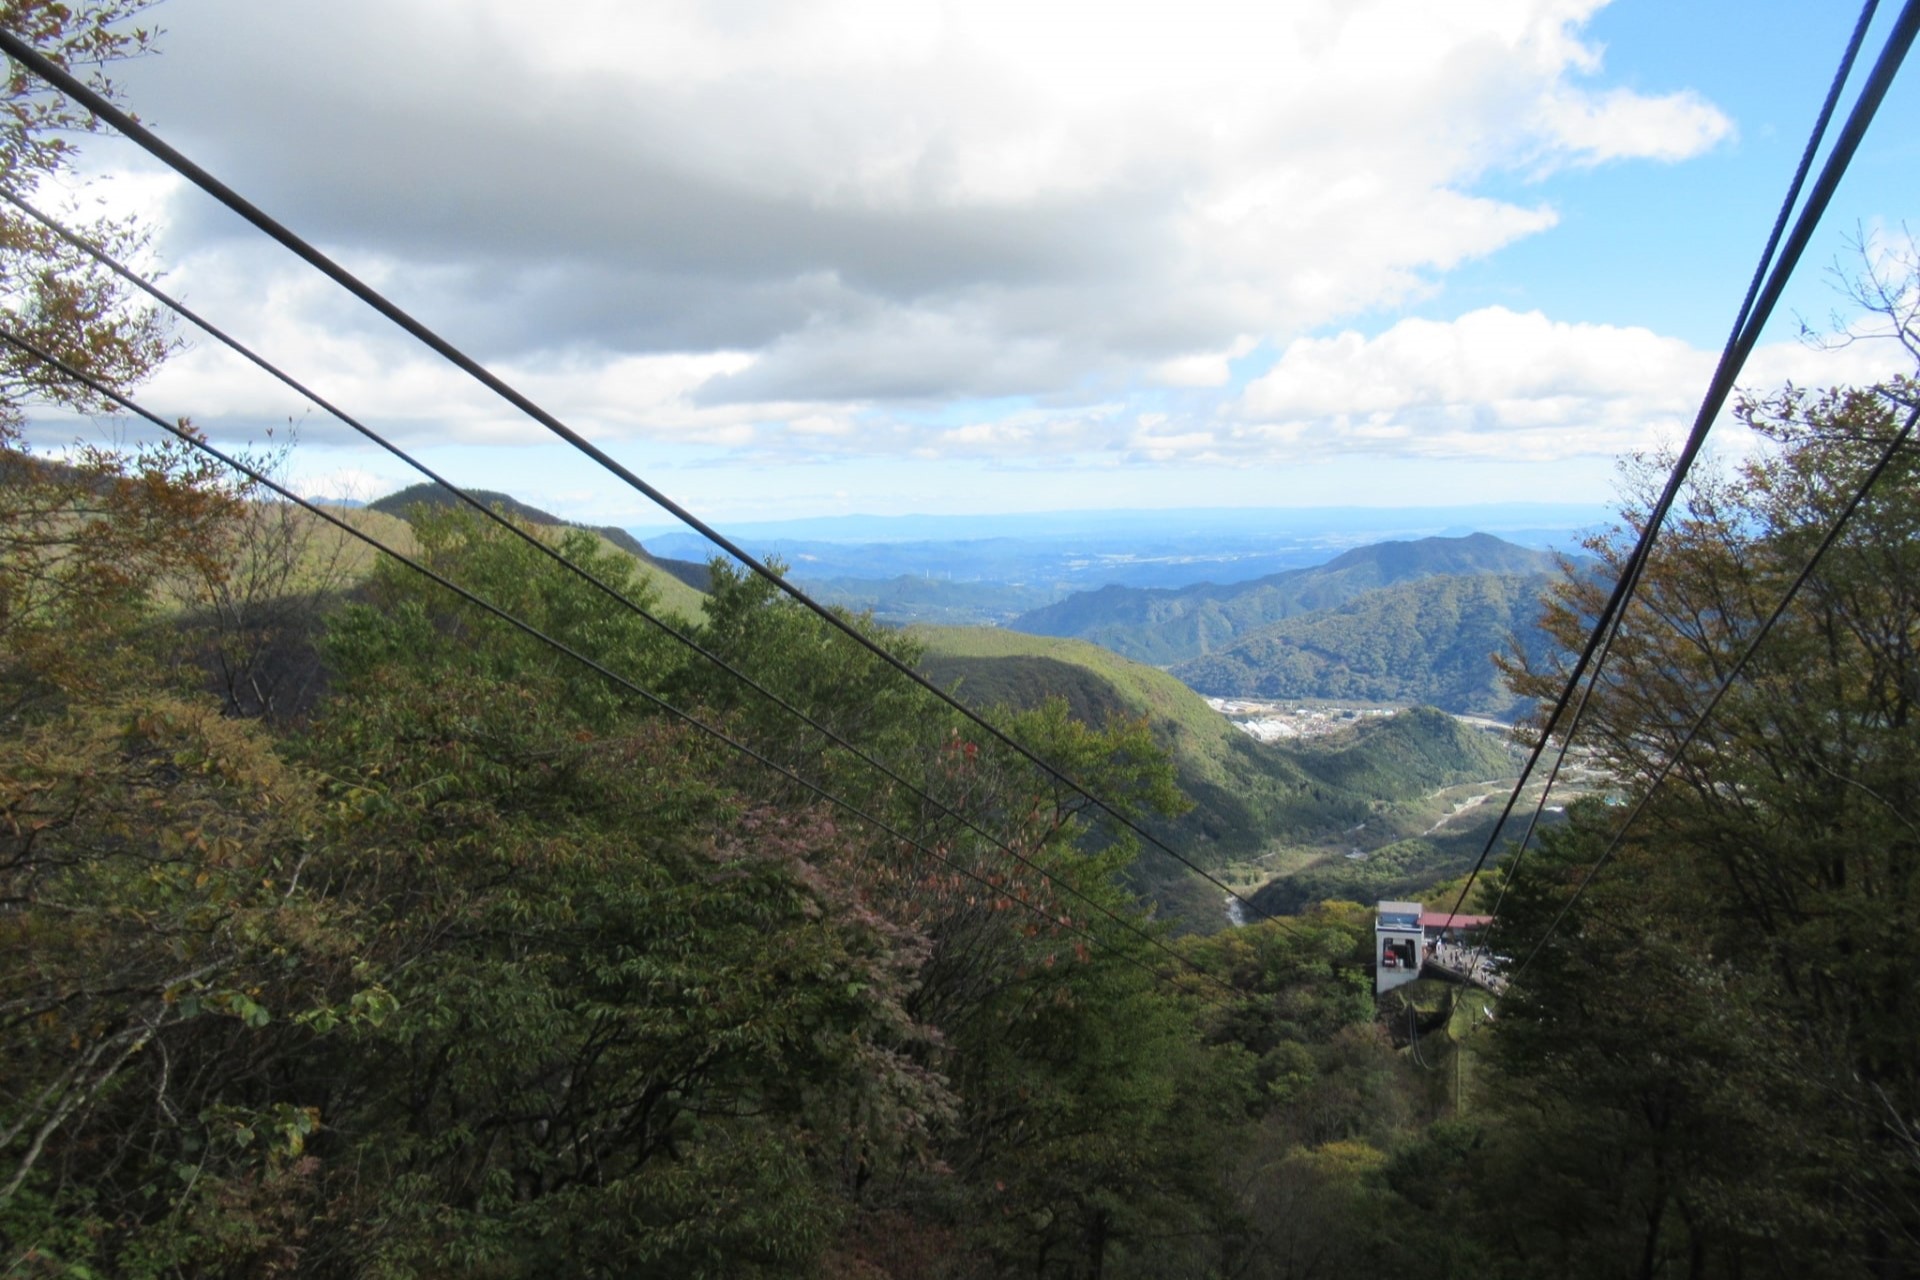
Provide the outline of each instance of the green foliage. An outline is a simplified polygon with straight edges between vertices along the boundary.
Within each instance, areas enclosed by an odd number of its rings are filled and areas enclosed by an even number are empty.
[[[58,701],[18,701],[0,745],[0,989],[0,1233],[39,1274],[97,1262],[125,1275],[177,1274],[241,1254],[267,1256],[284,1245],[284,1197],[298,1193],[305,1174],[303,1147],[319,1121],[305,1098],[261,1096],[267,1044],[307,1038],[306,1027],[337,1003],[333,1022],[364,1020],[384,1006],[385,994],[357,963],[352,909],[317,902],[305,877],[317,873],[322,807],[309,779],[283,762],[257,728],[221,718],[213,707],[154,690],[139,664],[98,668],[80,685],[66,681],[54,670],[10,670],[15,681],[63,690]],[[94,640],[136,647],[135,612],[93,614]]]
[[[1474,852],[1422,838],[1409,838],[1370,851],[1362,858],[1334,858],[1270,882],[1254,895],[1253,901],[1262,911],[1286,915],[1314,902],[1332,899],[1374,901],[1419,892],[1472,860]]]
[[[1117,716],[1142,716],[1175,764],[1177,785],[1194,803],[1186,815],[1151,827],[1162,838],[1208,868],[1263,853],[1279,843],[1324,838],[1364,822],[1382,822],[1393,805],[1423,799],[1437,787],[1510,775],[1514,767],[1501,743],[1441,713],[1423,708],[1363,723],[1348,733],[1304,743],[1262,744],[1251,739],[1174,678],[1084,642],[1036,637],[995,629],[923,628],[911,633],[928,645],[920,668],[976,705],[1032,706],[1049,697],[1062,698],[1069,713],[1095,726]],[[1397,860],[1391,852],[1376,868],[1339,862],[1304,878],[1290,877],[1259,900],[1264,908],[1291,911],[1322,898],[1363,896],[1376,886],[1427,883],[1463,865],[1468,834],[1456,832]],[[1135,880],[1165,904],[1180,894],[1178,865],[1149,852],[1135,870]],[[1219,919],[1216,895],[1206,894],[1188,912],[1210,929]]]
[[[381,562],[368,585],[369,604],[348,608],[334,626],[327,650],[338,677],[349,682],[371,669],[418,675],[443,667],[448,649],[464,650],[470,674],[506,685],[554,684],[567,705],[595,727],[606,727],[641,700],[583,664],[472,606],[448,602],[442,591],[396,563]],[[656,684],[670,661],[671,641],[658,629],[586,581],[559,568],[528,544],[464,511],[420,512],[415,521],[416,557],[432,569],[643,689]],[[653,599],[630,557],[604,548],[590,533],[571,529],[560,532],[557,550],[620,594],[646,607]]]
[[[1666,784],[1503,1001],[1493,1040],[1497,1118],[1479,1174],[1516,1276],[1548,1259],[1566,1275],[1658,1274],[1669,1266],[1707,1277],[1786,1269],[1802,1275],[1908,1274],[1920,1261],[1920,1166],[1906,1121],[1920,1103],[1913,1030],[1920,1015],[1906,940],[1920,878],[1910,814],[1920,792],[1910,643],[1920,619],[1920,479],[1910,452],[1901,454]],[[1589,706],[1593,750],[1636,800],[1892,432],[1914,389],[1906,384],[1881,392],[1789,393],[1742,411],[1773,443],[1730,476],[1698,475],[1650,559],[1638,606],[1614,646],[1608,681]],[[1502,949],[1529,955],[1618,826],[1618,808],[1576,806],[1570,825],[1520,867],[1501,913]],[[1562,585],[1545,623],[1564,642],[1590,618],[1599,587],[1575,578]],[[1632,505],[1624,528],[1594,542],[1594,550],[1615,567],[1645,507]],[[1515,660],[1515,683],[1538,697],[1560,676]],[[1642,501],[1661,466],[1638,471]]]
[[[1286,922],[1250,926],[1189,944],[1213,971],[1228,974],[1247,996],[1217,1008],[1211,1036],[1238,1046],[1255,1061],[1255,1090],[1235,1142],[1220,1154],[1243,1229],[1215,1241],[1206,1263],[1216,1270],[1186,1272],[1274,1277],[1369,1274],[1394,1261],[1415,1263],[1409,1274],[1427,1274],[1418,1260],[1399,1253],[1396,1238],[1406,1233],[1399,1204],[1387,1181],[1390,1157],[1418,1134],[1424,1090],[1417,1072],[1375,1022],[1369,966],[1373,932],[1372,912],[1353,904],[1326,902]]]
[[[638,576],[644,579],[662,607],[683,620],[699,617],[701,598],[709,586],[708,569],[698,564],[655,556],[626,530],[613,526],[588,527],[574,524],[505,494],[486,490],[468,490],[469,496],[527,527],[544,530],[557,538],[563,530],[583,530],[596,536],[603,549],[621,552],[643,566]],[[410,521],[423,512],[430,515],[469,509],[440,485],[423,481],[369,503],[365,511]]]
[[[825,814],[753,801],[724,783],[736,769],[709,746],[495,623],[449,611],[418,582],[384,570],[375,583],[379,607],[348,610],[333,642],[338,689],[307,748],[353,819],[353,855],[343,871],[364,901],[398,1007],[394,1015],[341,1041],[336,1069],[374,1063],[373,1087],[341,1118],[382,1161],[382,1179],[355,1183],[333,1226],[347,1255],[377,1273],[414,1274],[448,1257],[501,1274],[614,1273],[636,1265],[695,1275],[782,1271],[819,1252],[843,1216],[841,1179],[910,1158],[952,1108],[944,1085],[916,1060],[931,1035],[905,1011],[904,998],[925,943],[865,908],[855,888],[855,841]],[[439,567],[624,675],[659,685],[673,659],[651,627],[592,605],[593,588],[542,568],[523,545],[453,517],[420,522],[423,551]],[[567,532],[569,554],[593,558],[589,535]],[[596,574],[624,571],[611,555]]]
[[[1428,578],[1371,591],[1332,608],[1274,622],[1206,655],[1178,664],[1172,672],[1199,691],[1217,696],[1275,699],[1311,698],[1379,702],[1422,702],[1460,713],[1510,718],[1523,703],[1502,682],[1490,656],[1516,642],[1537,651],[1545,639],[1534,624],[1549,579],[1541,574],[1485,574]]]
[[[1497,779],[1512,771],[1506,746],[1484,732],[1464,725],[1452,716],[1430,707],[1417,707],[1383,718],[1364,721],[1347,734],[1330,737],[1324,746],[1311,746],[1299,756],[1302,766],[1331,785],[1370,796],[1388,798],[1456,783],[1464,778]]]

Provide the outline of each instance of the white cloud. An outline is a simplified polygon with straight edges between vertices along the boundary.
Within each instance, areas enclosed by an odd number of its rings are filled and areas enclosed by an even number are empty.
[[[1663,403],[1669,388],[1703,378],[1702,354],[1683,342],[1643,329],[1551,321],[1539,312],[1518,313],[1492,306],[1447,322],[1405,319],[1371,340],[1349,330],[1331,338],[1297,340],[1285,350],[1272,370],[1247,386],[1242,410],[1255,418],[1488,408],[1488,422],[1497,426],[1510,417],[1502,402],[1534,406],[1556,401],[1571,405],[1599,398],[1612,399],[1629,378],[1640,380]]]
[[[1670,162],[1687,159],[1711,148],[1733,134],[1733,123],[1719,110],[1689,91],[1650,98],[1621,89],[1594,93],[1568,88],[1544,94],[1539,107],[1540,118],[1556,141],[1580,163],[1598,163],[1626,158],[1643,158]]]
[[[1291,343],[1268,373],[1250,383],[1232,411],[1234,418],[1256,430],[1234,438],[1250,445],[1265,431],[1315,456],[1376,451],[1415,456],[1540,462],[1619,453],[1677,439],[1690,427],[1719,355],[1643,328],[1554,321],[1542,314],[1489,307],[1446,322],[1407,318],[1371,340],[1353,332]],[[1900,371],[1903,354],[1891,341],[1824,352],[1795,341],[1758,347],[1743,372],[1742,385],[1765,391],[1790,380],[1807,386],[1870,382]]]
[[[317,501],[347,500],[365,503],[379,498],[417,480],[417,475],[396,470],[377,471],[353,466],[342,466],[313,471],[298,470],[290,479],[289,487],[302,496]]]
[[[1017,0],[662,0],[647,5],[581,0],[562,22],[532,22],[509,0],[343,0],[311,14],[245,0],[194,0],[169,9],[166,55],[125,68],[129,102],[303,232],[379,265],[402,300],[460,341],[523,370],[570,359],[568,378],[607,382],[587,365],[618,366],[660,416],[587,396],[608,431],[647,434],[687,422],[736,426],[856,407],[981,396],[1055,396],[1137,380],[1187,388],[1223,384],[1235,353],[1430,294],[1446,272],[1555,225],[1553,207],[1475,190],[1488,173],[1694,154],[1727,134],[1724,116],[1688,94],[1649,96],[1601,83],[1602,55],[1581,33],[1598,0],[1308,0],[1277,6],[1206,0],[1178,6]],[[182,205],[169,245],[179,263],[220,260],[321,340],[301,349],[311,363],[367,379],[384,370],[405,417],[442,412],[450,430],[492,440],[513,429],[493,414],[452,408],[440,381],[360,345],[367,324],[242,250],[233,224]],[[206,398],[238,394],[231,380],[200,364]]]
[[[522,444],[550,439],[547,433],[452,366],[411,341],[394,339],[339,313],[356,305],[315,275],[252,270],[249,259],[209,250],[192,256],[166,281],[171,290],[320,395],[372,427],[406,444],[423,441]],[[578,350],[526,355],[489,362],[494,371],[588,437],[683,439],[733,446],[750,442],[754,423],[767,413],[795,411],[790,405],[711,409],[694,405],[693,394],[712,380],[742,373],[756,362],[752,354],[729,350],[612,355]],[[159,413],[181,414],[251,435],[291,419],[308,442],[334,442],[357,438],[227,347],[183,324],[188,347],[165,364],[137,398]],[[355,263],[362,275],[374,279],[405,274],[391,259]]]

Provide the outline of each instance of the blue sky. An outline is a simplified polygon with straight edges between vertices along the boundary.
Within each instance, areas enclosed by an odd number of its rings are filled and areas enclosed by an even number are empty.
[[[701,514],[719,523],[827,514],[1606,500],[1616,455],[1676,438],[1690,417],[1852,21],[1847,6],[1635,0],[1349,0],[1171,5],[813,0],[807,3],[580,0],[565,23],[531,24],[506,0],[349,0],[307,11],[235,0],[170,0],[161,54],[118,75],[127,102],[169,138]],[[152,218],[170,284],[215,318],[463,483],[508,491],[578,519],[655,526],[658,516],[127,148],[99,139],[86,152],[98,196]],[[1867,381],[1912,363],[1892,342],[1821,353],[1794,340],[1797,314],[1822,325],[1842,300],[1823,276],[1856,230],[1895,246],[1920,190],[1917,72],[1897,85],[1751,370],[1750,383]],[[408,477],[202,341],[157,376],[143,398],[234,440],[295,421],[297,473],[313,492],[376,497]]]

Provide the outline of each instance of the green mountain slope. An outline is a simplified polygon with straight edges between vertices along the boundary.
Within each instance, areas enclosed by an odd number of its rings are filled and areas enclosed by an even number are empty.
[[[591,526],[577,525],[503,493],[483,490],[468,490],[470,494],[481,502],[535,525],[582,527],[600,535],[605,541],[648,565],[676,578],[700,594],[708,590],[708,572],[705,564],[656,556],[626,530],[615,526]],[[404,517],[408,509],[417,504],[436,508],[454,505],[457,500],[437,485],[424,482],[407,487],[367,505],[369,509]]]
[[[1275,846],[1319,840],[1375,818],[1398,803],[1424,798],[1434,788],[1511,772],[1504,745],[1436,710],[1418,709],[1370,721],[1342,734],[1305,743],[1263,744],[1243,734],[1175,678],[1083,641],[1038,637],[994,629],[916,628],[914,634],[927,646],[921,669],[972,706],[1031,706],[1054,694],[1066,699],[1074,715],[1098,725],[1114,714],[1146,716],[1158,738],[1174,755],[1180,785],[1197,807],[1155,832],[1199,864],[1212,868],[1257,856]],[[1177,872],[1142,863],[1149,883]]]
[[[704,565],[654,556],[627,531],[613,526],[595,527],[576,525],[501,492],[470,489],[470,495],[489,506],[536,526],[585,528],[616,549],[634,557],[650,570],[645,576],[656,590],[663,610],[689,620],[701,617],[700,603],[708,586],[708,571]],[[423,506],[436,509],[453,506],[457,500],[437,485],[422,482],[369,503],[364,510],[405,519],[414,507]]]
[[[1229,648],[1237,639],[1283,619],[1334,607],[1381,587],[1439,575],[1542,574],[1556,570],[1552,554],[1520,547],[1485,533],[1465,536],[1382,543],[1349,551],[1326,564],[1230,585],[1203,584],[1181,589],[1138,589],[1112,586],[1076,595],[1017,617],[1008,626],[1027,633],[1087,639],[1139,661],[1165,666]]]
[[[1513,636],[1535,651],[1546,642],[1536,627],[1542,593],[1553,579],[1535,573],[1429,577],[1368,592],[1334,608],[1273,623],[1212,654],[1177,664],[1171,672],[1200,692],[1220,697],[1309,698],[1425,703],[1458,713],[1508,717],[1521,704],[1499,679],[1489,655],[1507,648]]]

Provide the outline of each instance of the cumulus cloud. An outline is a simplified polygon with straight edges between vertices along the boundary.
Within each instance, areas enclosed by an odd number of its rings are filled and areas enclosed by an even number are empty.
[[[1554,92],[1543,96],[1539,115],[1554,139],[1580,163],[1591,164],[1626,158],[1642,158],[1671,162],[1689,158],[1713,147],[1732,133],[1732,122],[1720,111],[1691,92],[1650,97],[1615,88],[1600,94],[1571,90]]]
[[[1542,461],[1618,453],[1678,439],[1691,425],[1719,355],[1643,328],[1555,321],[1542,314],[1489,306],[1447,322],[1407,318],[1372,339],[1353,332],[1291,343],[1268,373],[1250,383],[1230,412],[1253,435],[1310,444],[1316,454],[1383,451],[1412,456]],[[1900,371],[1903,354],[1895,343],[1859,344],[1832,352],[1788,341],[1757,348],[1744,370],[1743,385],[1768,390],[1790,380],[1805,385],[1873,382]]]
[[[1210,0],[1174,7],[985,0],[814,0],[810,3],[580,0],[562,21],[532,22],[508,0],[342,0],[312,13],[246,0],[185,0],[168,8],[165,55],[124,69],[128,100],[166,133],[304,232],[380,270],[401,301],[490,360],[554,375],[615,431],[721,430],[958,397],[1106,395],[1120,382],[1218,387],[1244,351],[1430,293],[1446,272],[1555,225],[1553,207],[1476,192],[1486,174],[1694,155],[1728,135],[1726,118],[1701,99],[1604,86],[1601,54],[1581,33],[1598,0],[1316,0],[1265,6]],[[247,293],[276,295],[321,342],[306,352],[357,377],[400,366],[399,414],[425,414],[444,388],[396,357],[371,355],[372,328],[264,260],[227,215],[176,194],[164,248],[185,273],[244,275]],[[576,387],[612,379],[652,408],[625,415]],[[450,408],[449,428],[492,439],[503,424]],[[205,394],[242,394],[209,363]]]
[[[1405,319],[1371,340],[1353,332],[1293,342],[1270,371],[1249,385],[1235,410],[1247,422],[1308,432],[1320,447],[1364,451],[1387,446],[1400,453],[1544,459],[1631,449],[1688,418],[1712,368],[1713,356],[1645,329],[1552,321],[1539,312],[1517,313],[1495,306],[1468,313],[1452,322]]]

